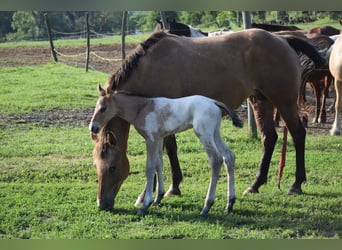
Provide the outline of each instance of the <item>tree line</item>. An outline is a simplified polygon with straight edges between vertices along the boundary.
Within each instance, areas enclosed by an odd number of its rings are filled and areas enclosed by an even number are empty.
[[[44,13],[48,14],[49,21],[54,32],[56,38],[84,31],[85,27],[85,11],[48,12],[36,11],[2,11],[0,14],[0,42],[24,40],[39,40],[47,37],[44,19]],[[241,26],[241,12],[233,11],[167,11],[165,14],[167,18],[172,19],[200,28],[215,28],[219,29],[226,28],[236,25]],[[332,20],[340,20],[342,12],[310,11],[257,11],[251,12],[252,22],[262,22],[288,24],[303,22],[311,22],[321,18],[328,18]],[[122,12],[108,11],[92,11],[88,13],[91,29],[98,33],[107,34],[120,34],[122,21]],[[153,30],[156,24],[156,19],[160,19],[160,13],[157,11],[128,11],[127,33],[150,32]]]

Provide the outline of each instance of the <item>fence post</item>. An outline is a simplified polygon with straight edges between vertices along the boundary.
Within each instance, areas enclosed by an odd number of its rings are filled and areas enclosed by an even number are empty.
[[[257,132],[255,119],[254,115],[253,110],[249,101],[247,101],[248,109],[248,128],[250,137],[255,138],[257,138]],[[244,26],[245,29],[251,28],[251,19],[250,14],[248,11],[244,11],[243,10],[242,15]]]
[[[125,51],[125,38],[126,32],[127,16],[128,12],[127,11],[123,11],[122,23],[121,30],[121,36],[122,38],[121,45],[122,59],[125,59],[126,56]]]
[[[49,39],[51,50],[51,54],[53,58],[54,62],[58,62],[57,56],[55,51],[53,42],[51,34],[51,30],[48,20],[47,13],[45,13],[44,16],[46,26],[47,30],[48,39]]]
[[[87,40],[86,57],[86,72],[88,72],[89,63],[90,57],[90,36],[89,19],[89,14],[90,13],[86,12],[86,32]]]
[[[160,15],[163,26],[165,30],[169,29],[166,17],[164,12],[162,11],[160,11]]]

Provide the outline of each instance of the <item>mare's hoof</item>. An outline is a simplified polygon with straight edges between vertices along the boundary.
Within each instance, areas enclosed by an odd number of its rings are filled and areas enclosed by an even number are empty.
[[[251,193],[259,193],[259,191],[258,190],[253,188],[254,187],[250,187],[246,189],[243,193],[243,195],[247,195]]]
[[[174,188],[170,187],[168,191],[166,192],[164,196],[166,197],[181,196],[181,192],[179,188]]]
[[[136,201],[134,205],[135,207],[139,207],[143,204],[144,198],[144,197],[139,196]]]
[[[288,190],[287,195],[298,195],[303,194],[303,192],[301,188],[291,187],[289,191]]]

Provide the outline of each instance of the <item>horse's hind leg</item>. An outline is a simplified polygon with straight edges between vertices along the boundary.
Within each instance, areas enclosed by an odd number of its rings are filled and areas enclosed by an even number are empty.
[[[254,113],[256,120],[257,125],[260,131],[261,135],[263,154],[257,175],[255,180],[252,185],[243,192],[244,195],[251,193],[258,193],[259,187],[267,182],[267,177],[270,163],[276,142],[278,137],[275,128],[273,117],[274,109],[273,105],[269,102],[263,97],[260,99],[254,98],[249,99],[253,105]]]
[[[335,107],[335,119],[331,131],[330,129],[330,134],[333,135],[338,135],[340,134],[340,130],[341,124],[339,118],[339,114],[340,110],[342,107],[342,80],[339,80],[335,78],[335,82],[334,82],[336,94]]]
[[[179,188],[179,184],[180,184],[183,178],[182,172],[181,171],[177,154],[177,147],[175,135],[169,135],[171,136],[167,136],[164,140],[164,146],[168,155],[171,167],[172,181],[172,183],[169,188],[165,195],[166,196],[170,197],[171,196],[177,195],[181,195],[181,192]]]
[[[288,194],[302,194],[301,184],[306,181],[305,162],[305,142],[306,132],[298,114],[297,105],[292,105],[292,108],[289,104],[280,109],[281,114],[284,121],[293,139],[294,146],[296,151],[296,168],[295,181],[294,183],[288,192]]]

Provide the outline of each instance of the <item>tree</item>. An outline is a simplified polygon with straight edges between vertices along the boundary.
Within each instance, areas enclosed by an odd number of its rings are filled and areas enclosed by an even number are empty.
[[[34,11],[17,11],[13,14],[12,21],[12,25],[11,23],[12,29],[16,32],[14,33],[10,33],[12,34],[6,37],[17,40],[28,39],[35,39],[39,37],[41,33],[41,29],[39,28],[38,23],[33,12]]]
[[[13,32],[13,30],[11,26],[12,20],[12,16],[14,12],[12,11],[0,11],[0,42],[3,41],[5,41],[5,37],[7,33]]]

